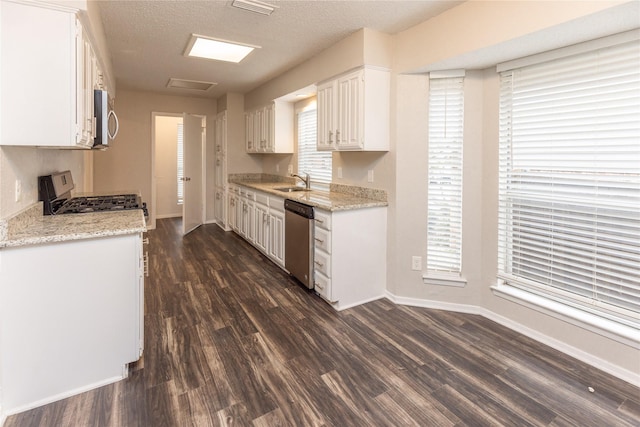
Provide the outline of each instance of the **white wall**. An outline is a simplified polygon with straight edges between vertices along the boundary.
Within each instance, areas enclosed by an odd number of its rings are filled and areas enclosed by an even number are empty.
[[[162,116],[155,116],[155,168],[156,190],[156,218],[162,218],[177,217],[182,216],[182,205],[177,203],[177,191],[178,187],[177,178],[177,149],[178,125],[182,123],[182,117]]]

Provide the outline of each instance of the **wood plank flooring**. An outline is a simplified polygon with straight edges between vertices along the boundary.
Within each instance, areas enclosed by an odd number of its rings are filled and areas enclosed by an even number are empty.
[[[400,306],[383,299],[338,313],[314,295],[309,293],[233,233],[225,233],[214,225],[203,225],[182,240],[179,219],[159,220],[157,229],[149,232],[151,273],[146,283],[145,352],[126,380],[10,417],[4,426],[198,426],[599,426],[640,426],[640,390],[611,376],[479,316]]]

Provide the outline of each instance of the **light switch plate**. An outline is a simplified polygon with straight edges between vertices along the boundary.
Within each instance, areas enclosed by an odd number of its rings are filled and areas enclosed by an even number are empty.
[[[293,172],[293,167],[290,163],[288,166],[288,174],[292,174]]]
[[[339,179],[343,178],[343,172],[342,167],[338,167],[337,170],[337,175]]]
[[[417,271],[423,270],[422,269],[422,258],[419,256],[413,256],[412,259],[412,270]]]
[[[373,183],[374,181],[374,171],[372,170],[368,170],[368,181],[369,183]]]

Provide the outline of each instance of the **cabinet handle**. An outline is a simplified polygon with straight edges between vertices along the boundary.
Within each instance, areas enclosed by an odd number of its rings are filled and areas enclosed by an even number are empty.
[[[340,139],[340,131],[338,130],[336,130],[336,142],[339,143]]]
[[[324,222],[322,219],[319,219],[317,218],[313,220],[315,220],[315,221],[321,224]]]
[[[315,238],[314,238],[317,242],[322,243],[325,241],[323,239]]]
[[[314,282],[314,286],[322,290],[324,290],[324,286],[320,285],[318,282]]]
[[[334,141],[332,141],[333,136],[333,132],[331,131],[329,131],[329,136],[328,141],[330,144]]]
[[[144,244],[149,244],[149,238],[147,237],[148,238],[143,238],[142,242],[144,246]]]
[[[314,263],[320,267],[323,267],[324,265],[324,264],[318,261],[315,261],[314,259]]]

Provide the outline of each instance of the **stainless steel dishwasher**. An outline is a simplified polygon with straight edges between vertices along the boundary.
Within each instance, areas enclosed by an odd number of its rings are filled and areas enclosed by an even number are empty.
[[[292,200],[286,199],[284,204],[285,212],[285,268],[306,287],[310,289],[314,289],[313,270],[313,264],[314,242],[313,238],[314,228],[314,212],[313,207]]]

